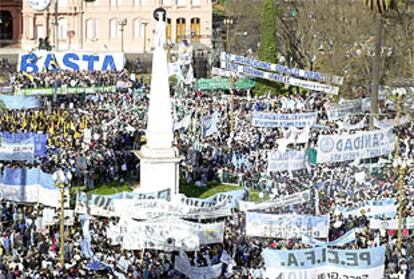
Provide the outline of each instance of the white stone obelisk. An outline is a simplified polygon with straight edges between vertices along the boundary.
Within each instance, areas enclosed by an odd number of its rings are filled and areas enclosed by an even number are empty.
[[[140,159],[140,187],[136,190],[148,192],[170,189],[172,195],[179,193],[179,162],[184,158],[178,155],[178,150],[173,147],[173,124],[172,109],[170,95],[169,79],[167,55],[166,49],[167,45],[165,32],[166,34],[165,10],[155,11],[157,20],[155,37],[154,39],[155,49],[153,53],[151,84],[146,136],[147,140],[147,144],[143,146],[140,151],[134,152]]]

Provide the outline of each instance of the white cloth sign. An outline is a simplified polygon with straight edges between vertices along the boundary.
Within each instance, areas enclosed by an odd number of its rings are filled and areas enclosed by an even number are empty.
[[[269,71],[277,72],[298,77],[306,79],[312,79],[325,82],[331,82],[340,85],[343,83],[343,77],[318,72],[295,68],[290,68],[286,66],[278,64],[274,64],[245,57],[223,52],[221,52],[220,59],[225,61],[237,63],[238,64],[251,66],[257,68],[263,69]]]
[[[306,152],[303,150],[300,151],[296,150],[286,150],[286,152],[274,151],[269,152],[268,157],[268,163],[267,170],[268,172],[283,171],[292,171],[306,168]]]
[[[128,216],[128,217],[141,220],[167,216],[172,216],[189,219],[212,219],[229,216],[231,215],[231,211],[229,207],[228,208],[226,199],[212,206],[207,204],[203,206],[189,206],[180,202],[180,200],[176,200],[171,202],[156,199],[158,200],[114,200],[115,216]]]
[[[346,250],[332,249],[324,247],[296,250],[283,250],[265,249],[262,253],[266,268],[266,277],[271,278],[354,278],[377,279],[382,279],[384,275],[385,245],[368,249],[350,250]]]
[[[203,267],[199,267],[191,265],[187,255],[183,252],[181,252],[180,255],[175,257],[175,262],[174,269],[182,273],[188,278],[193,279],[214,279],[220,277],[222,270],[222,263],[217,264]]]
[[[398,222],[400,222],[396,219],[387,220],[375,219],[371,219],[368,221],[370,221],[369,225],[370,229],[377,229],[394,230],[398,230]],[[404,219],[402,223],[402,228],[409,229],[414,229],[414,220]]]
[[[304,215],[278,215],[261,213],[247,212],[246,215],[246,236],[252,236],[268,238],[289,239],[300,239],[305,235],[317,238],[324,238],[328,237],[329,223],[329,216],[327,215],[316,216]]]
[[[182,219],[167,217],[169,218],[161,218],[140,222],[129,220],[120,224],[120,229],[122,240],[122,245],[123,249],[133,250],[142,249],[154,249],[166,251],[178,251],[181,249],[188,251],[197,251],[200,245],[204,245],[223,242],[224,228],[224,223],[219,223],[203,224],[181,220]]]
[[[242,74],[248,76],[265,79],[286,84],[303,88],[310,90],[324,92],[329,94],[338,95],[339,91],[339,87],[329,85],[316,82],[299,79],[289,76],[285,76],[270,72],[263,71],[252,67],[240,65],[225,62],[221,64],[221,68],[223,68],[238,74]]]
[[[352,134],[330,135],[321,135],[318,140],[317,157],[317,163],[336,162],[348,161],[357,159],[363,159],[377,157],[384,155],[387,155],[395,149],[395,143],[396,139],[392,129],[383,129],[385,130],[367,131],[363,131]]]
[[[306,113],[290,114],[267,113],[263,112],[253,112],[251,116],[252,125],[256,127],[266,127],[270,128],[281,127],[302,127],[311,126],[316,124],[317,118],[317,113],[315,112]]]
[[[301,192],[300,192],[289,195],[284,196],[277,199],[259,203],[256,203],[244,201],[240,201],[239,204],[239,210],[241,211],[254,210],[263,210],[271,208],[277,208],[284,207],[297,204],[301,204],[307,202],[311,200],[311,192],[310,190],[306,190]]]
[[[329,120],[334,121],[334,120],[343,119],[347,114],[352,113],[362,113],[363,99],[357,99],[355,100],[350,100],[344,101],[339,104],[332,105],[328,105],[325,107]]]

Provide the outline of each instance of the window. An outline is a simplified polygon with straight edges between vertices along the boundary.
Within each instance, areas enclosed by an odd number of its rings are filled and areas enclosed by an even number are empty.
[[[97,29],[96,20],[94,19],[88,19],[86,22],[86,38],[89,39],[96,39],[97,35]]]
[[[161,5],[166,6],[172,6],[173,2],[173,0],[162,0],[161,3]]]
[[[145,6],[147,5],[146,0],[134,0],[134,5],[137,6]]]
[[[182,42],[180,41],[184,40],[186,31],[186,22],[185,18],[178,18],[176,21],[176,42]]]
[[[191,40],[194,44],[194,42],[199,42],[200,40],[200,18],[192,18],[191,21]]]
[[[185,6],[186,4],[186,0],[176,0],[177,6]]]
[[[35,28],[35,39],[37,40],[41,38],[44,38],[45,36],[45,30],[43,25],[36,25]]]
[[[201,0],[192,0],[192,6],[201,6]]]
[[[141,23],[140,19],[134,19],[133,24],[133,37],[136,38],[140,38],[141,34]]]
[[[68,0],[59,0],[58,5],[63,8],[63,7],[67,7],[68,5]]]
[[[170,41],[172,40],[172,23],[171,18],[167,18],[167,22],[166,37],[167,40]]]
[[[109,23],[109,38],[112,39],[117,39],[118,37],[118,21],[115,17],[114,19],[111,19]]]
[[[67,19],[65,18],[59,18],[58,21],[58,38],[61,40],[67,39]]]
[[[110,0],[110,6],[112,7],[116,7],[122,5],[122,0]]]

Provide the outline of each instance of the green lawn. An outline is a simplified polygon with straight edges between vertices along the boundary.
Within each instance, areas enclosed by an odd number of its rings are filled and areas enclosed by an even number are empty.
[[[210,183],[207,187],[203,188],[196,187],[195,185],[187,184],[182,184],[184,183],[180,184],[180,193],[184,193],[187,197],[206,198],[207,198],[214,195],[218,193],[226,192],[241,189],[241,187],[229,185],[214,183]],[[249,200],[252,201],[258,201],[260,200],[259,196],[259,192],[256,190],[250,190]],[[268,200],[268,197],[263,198]]]
[[[102,195],[108,195],[115,194],[121,192],[132,192],[133,190],[128,183],[118,184],[120,183],[113,182],[111,183],[102,185],[92,190],[84,191],[87,189],[83,186],[79,187],[73,187],[71,190],[72,193],[77,193],[75,192],[81,191],[93,194]]]

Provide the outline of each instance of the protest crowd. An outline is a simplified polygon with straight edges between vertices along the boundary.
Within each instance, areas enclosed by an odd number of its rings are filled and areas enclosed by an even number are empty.
[[[65,174],[69,188],[83,185],[89,190],[110,182],[121,183],[139,178],[139,161],[131,151],[144,145],[149,99],[147,85],[122,70],[117,72],[51,72],[12,75],[11,81],[16,88],[27,88],[115,86],[116,91],[43,97],[37,106],[3,111],[0,123],[2,141],[14,143],[34,138],[34,154],[30,160],[1,159],[3,201],[1,205],[0,246],[0,278],[244,278],[301,278],[278,276],[278,269],[288,268],[271,265],[275,256],[306,249],[313,252],[329,250],[326,256],[331,265],[335,261],[332,255],[342,258],[334,264],[366,268],[368,276],[340,276],[331,270],[319,273],[317,278],[414,278],[414,172],[409,167],[403,177],[393,164],[396,157],[412,159],[414,155],[414,125],[403,117],[392,123],[397,117],[395,106],[387,104],[375,124],[381,140],[364,138],[365,145],[394,140],[398,134],[398,150],[391,149],[371,158],[350,157],[346,160],[330,160],[322,156],[321,137],[341,137],[346,131],[348,136],[368,132],[370,121],[365,98],[342,102],[345,113],[324,93],[311,91],[306,94],[270,95],[256,96],[249,90],[234,90],[234,100],[226,89],[208,92],[190,88],[182,96],[171,90],[174,113],[174,145],[184,157],[180,171],[181,182],[204,188],[211,182],[237,184],[243,188],[203,200],[184,197],[176,201],[155,200],[134,194],[120,193],[108,197],[71,192],[72,216],[65,219],[64,267],[59,266],[60,233],[55,210],[48,202],[21,202],[28,197],[10,199],[8,189],[21,169],[36,169],[37,176],[46,177],[61,168]],[[397,211],[402,197],[398,182],[404,183],[402,204],[403,208],[402,249],[398,250]],[[298,260],[294,257],[303,259],[299,254],[288,254],[288,266],[297,273]],[[177,212],[151,212],[150,206],[168,206]],[[280,123],[289,122],[286,126],[274,124],[273,120],[281,114],[295,117],[280,118]],[[255,192],[259,192],[259,203],[246,201]],[[369,277],[383,269],[384,277]],[[346,257],[338,250],[346,250]]]

